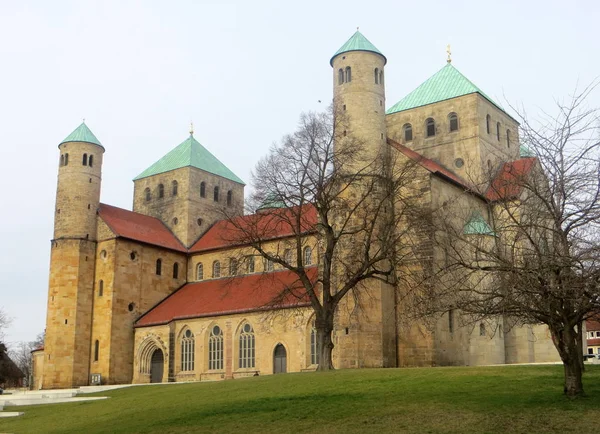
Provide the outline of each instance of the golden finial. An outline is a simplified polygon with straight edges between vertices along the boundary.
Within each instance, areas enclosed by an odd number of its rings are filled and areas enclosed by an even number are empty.
[[[193,122],[190,122],[190,129],[189,131],[191,136],[193,136],[194,131]]]
[[[447,55],[448,55],[447,59],[447,63],[451,63],[452,62],[451,55],[451,48],[449,43],[446,48]]]

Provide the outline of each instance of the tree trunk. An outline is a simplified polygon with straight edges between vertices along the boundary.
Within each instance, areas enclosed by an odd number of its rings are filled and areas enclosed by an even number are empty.
[[[550,329],[554,338],[554,342],[563,363],[564,369],[564,394],[573,399],[578,397],[584,394],[582,380],[582,368],[578,352],[579,348],[577,341],[578,338],[574,327],[565,326],[557,330]]]
[[[577,352],[579,359],[581,367],[582,372],[585,372],[585,369],[583,353],[584,349],[583,340],[584,333],[583,332],[583,322],[579,322],[577,325],[577,332],[578,334],[576,343],[577,343],[578,348],[578,352]]]
[[[333,315],[325,315],[325,319],[321,320],[317,319],[315,322],[315,326],[317,330],[317,352],[319,355],[318,366],[317,371],[326,371],[333,370],[332,352],[334,347],[332,336],[333,332]]]

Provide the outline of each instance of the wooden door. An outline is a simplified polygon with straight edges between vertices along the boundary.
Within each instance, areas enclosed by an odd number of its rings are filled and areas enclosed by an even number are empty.
[[[274,374],[283,373],[287,373],[287,355],[285,347],[281,344],[279,344],[275,347],[274,354]]]

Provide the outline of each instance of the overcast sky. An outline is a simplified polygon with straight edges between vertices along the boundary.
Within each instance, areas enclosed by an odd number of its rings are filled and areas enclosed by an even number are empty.
[[[321,109],[332,99],[331,55],[360,27],[360,31],[386,56],[386,104],[388,108],[446,64],[445,44],[452,44],[453,65],[498,103],[522,104],[530,113],[552,109],[553,99],[570,95],[578,82],[586,85],[600,74],[600,2],[594,1],[375,1],[215,1],[47,1],[0,0],[0,159],[2,164],[3,208],[1,214],[0,305],[14,320],[7,332],[7,343],[33,339],[45,326],[50,244],[52,234],[58,155],[57,146],[83,119],[105,147],[101,201],[131,210],[134,177],[187,137],[190,119],[194,121],[196,138],[247,183],[253,166],[273,142],[294,129],[300,112]],[[596,91],[589,103],[600,107],[600,94]]]

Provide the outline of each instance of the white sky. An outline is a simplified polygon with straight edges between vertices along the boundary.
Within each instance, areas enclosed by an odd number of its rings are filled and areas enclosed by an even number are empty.
[[[196,138],[247,183],[253,166],[273,142],[294,129],[300,112],[324,108],[332,97],[331,55],[360,27],[361,32],[387,56],[386,89],[388,108],[446,64],[445,44],[452,43],[453,65],[501,105],[522,103],[530,113],[552,108],[553,99],[569,95],[578,83],[587,84],[600,75],[599,31],[600,1],[385,1],[273,1],[207,2],[187,0],[159,1],[46,1],[0,1],[0,154],[4,209],[0,215],[0,306],[15,320],[7,332],[7,343],[32,339],[44,329],[58,157],[57,145],[84,119],[106,149],[101,201],[131,210],[133,187],[131,179],[187,137],[190,119],[194,121]],[[600,107],[600,94],[596,91],[589,104]]]

